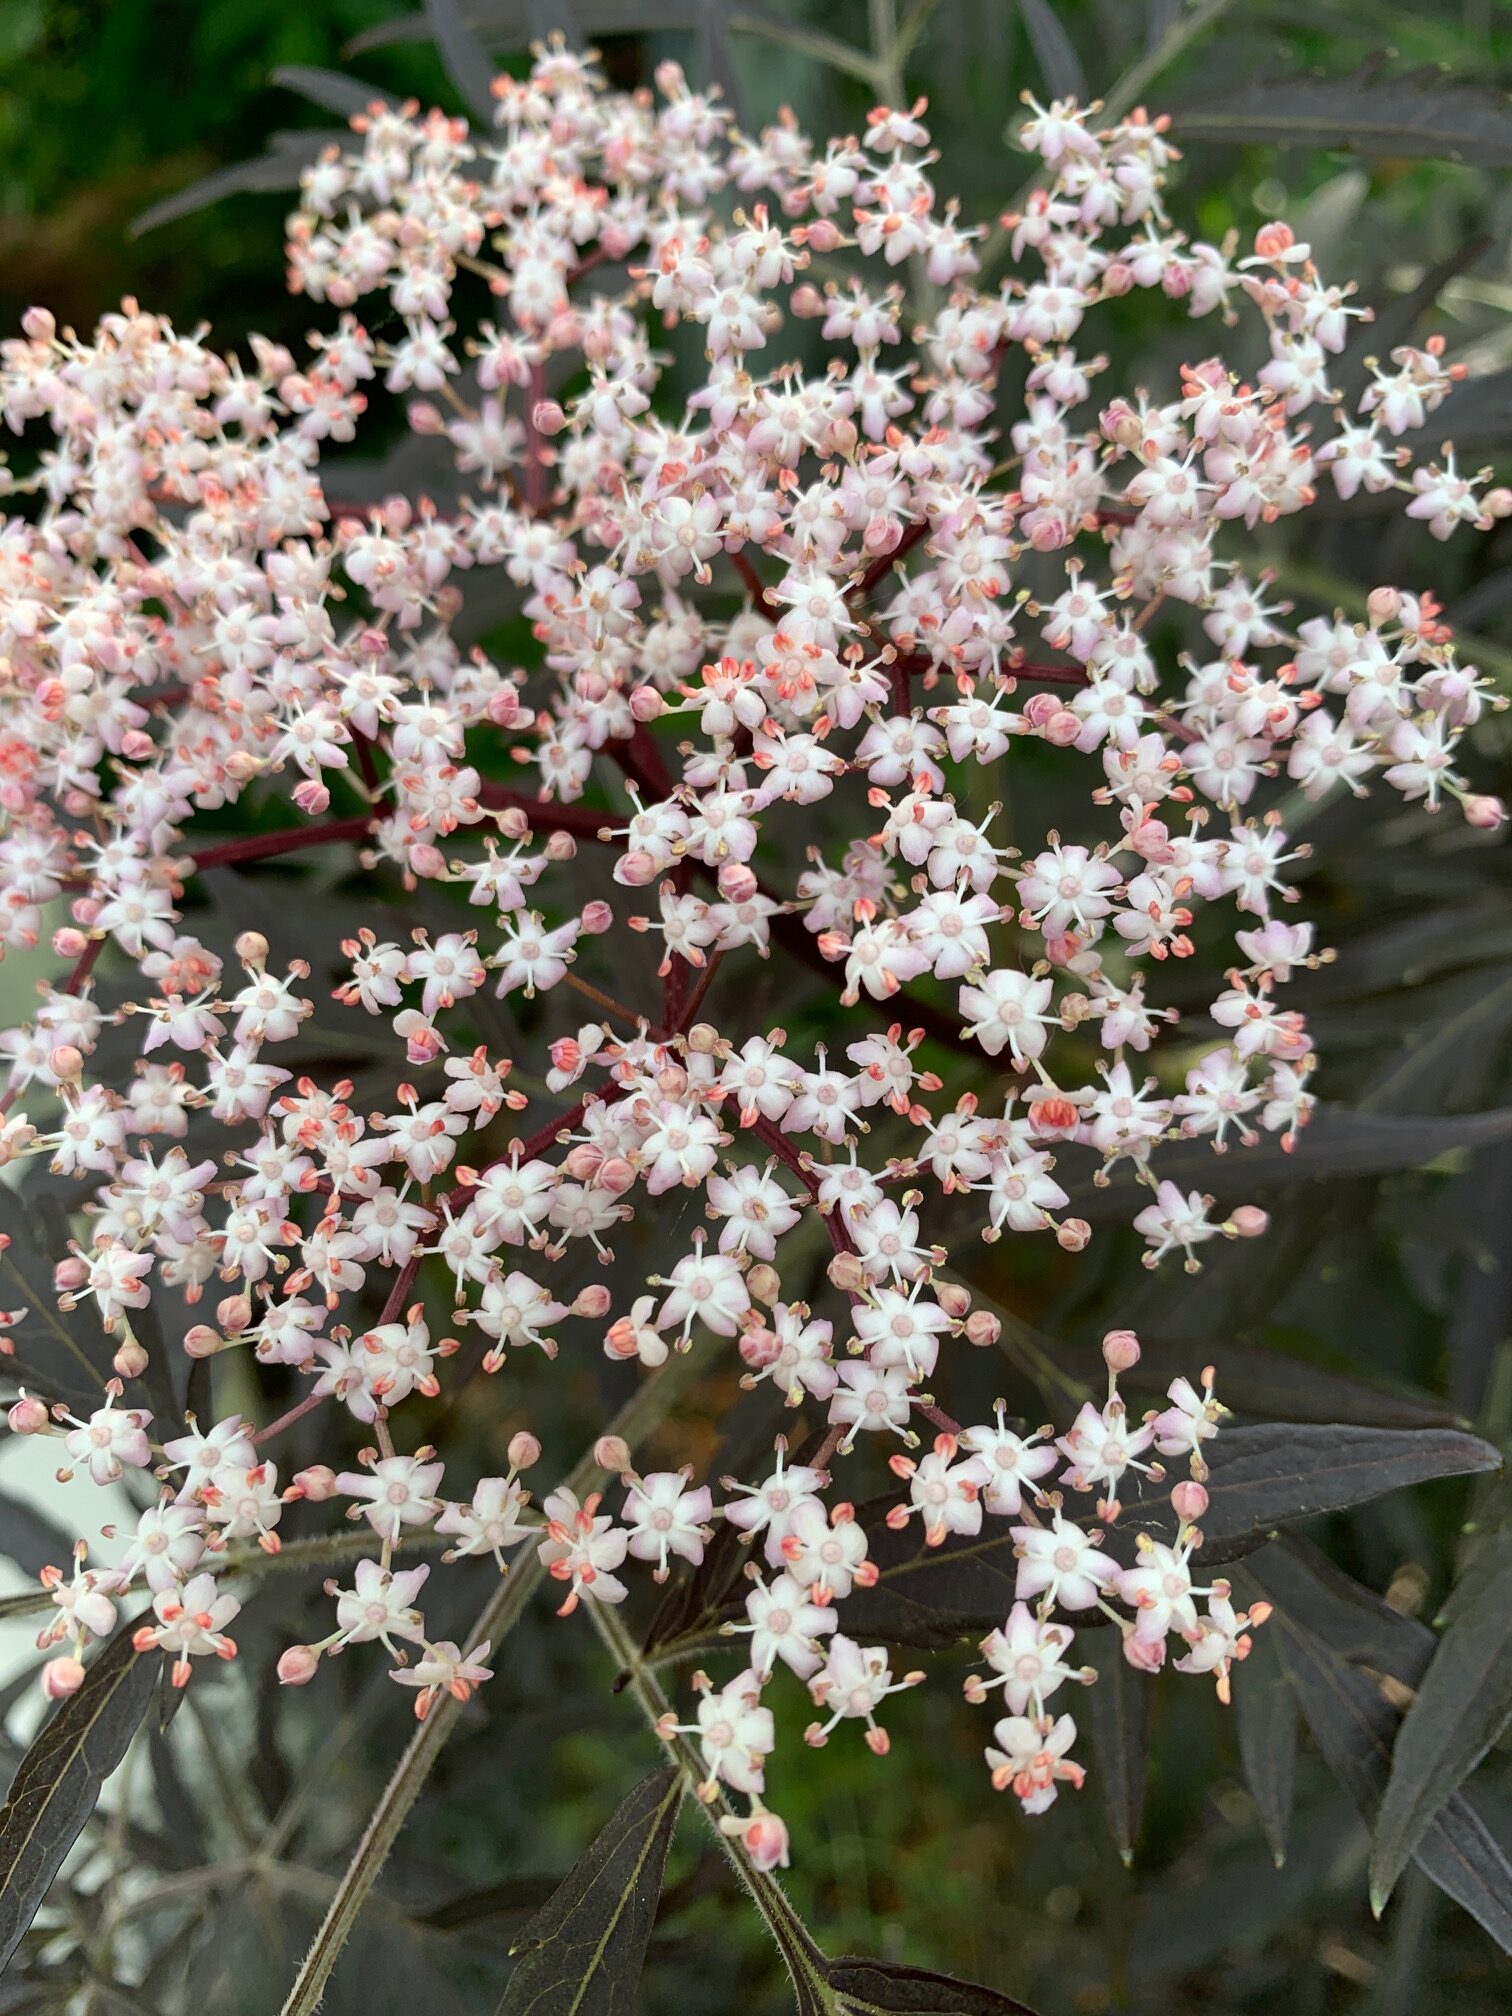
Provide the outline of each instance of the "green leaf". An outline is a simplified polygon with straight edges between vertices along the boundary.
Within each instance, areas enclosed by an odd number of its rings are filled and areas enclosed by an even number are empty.
[[[1234,1694],[1237,1730],[1246,1783],[1256,1805],[1261,1826],[1277,1867],[1282,1867],[1286,1856],[1294,1796],[1297,1737],[1297,1708],[1275,1650],[1275,1635],[1266,1628],[1253,1634],[1251,1650],[1235,1683]]]
[[[1358,152],[1378,158],[1417,157],[1442,158],[1488,167],[1512,166],[1512,104],[1504,92],[1450,77],[1433,67],[1390,77],[1379,55],[1350,77],[1260,77],[1228,84],[1221,99],[1186,103],[1173,109],[1183,141],[1200,140]]]
[[[1096,1777],[1114,1841],[1126,1867],[1132,1863],[1146,1792],[1152,1688],[1147,1675],[1136,1675],[1122,1655],[1105,1658],[1089,1695],[1089,1722],[1096,1763]]]
[[[520,1958],[499,2005],[498,2016],[629,2016],[637,2005],[638,1985],[683,1792],[681,1773],[663,1766],[643,1779],[622,1802],[598,1838],[546,1904],[527,1924],[509,1951]]]
[[[89,1668],[83,1685],[43,1727],[24,1756],[0,1815],[0,1969],[7,1964],[35,1915],[67,1853],[93,1811],[102,1786],[121,1761],[145,1713],[163,1662],[158,1652],[137,1653],[133,1643],[134,1624],[126,1624]]]
[[[1276,1631],[1278,1655],[1317,1747],[1367,1825],[1375,1820],[1390,1771],[1392,1746],[1400,1719],[1373,1682],[1279,1608],[1264,1629]],[[1476,1919],[1505,1951],[1512,1952],[1512,1867],[1465,1792],[1451,1793],[1420,1836],[1412,1855],[1427,1875]]]
[[[1455,1603],[1455,1614],[1405,1716],[1392,1753],[1391,1772],[1381,1806],[1371,1864],[1372,1905],[1379,1913],[1433,1818],[1512,1721],[1512,1530],[1503,1529],[1470,1576],[1474,1586]]]

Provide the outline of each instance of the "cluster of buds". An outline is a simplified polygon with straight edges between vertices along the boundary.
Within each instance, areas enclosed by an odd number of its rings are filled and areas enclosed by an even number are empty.
[[[307,175],[288,243],[291,284],[331,313],[305,361],[268,342],[228,359],[129,302],[83,338],[36,310],[0,352],[0,414],[33,449],[0,536],[0,941],[51,944],[61,964],[31,1020],[0,1033],[7,1082],[0,1160],[39,1155],[80,1189],[56,1290],[115,1339],[117,1382],[84,1417],[22,1394],[11,1426],[56,1437],[98,1485],[153,1472],[163,1485],[114,1565],[54,1575],[49,1689],[66,1693],[124,1591],[145,1584],[180,1682],[198,1655],[233,1656],[219,1570],[278,1541],[288,1502],[344,1505],[372,1546],[330,1589],[334,1631],[284,1654],[281,1678],[308,1684],[325,1656],[378,1640],[421,1711],[486,1681],[491,1647],[432,1639],[407,1544],[429,1529],[453,1541],[443,1561],[535,1548],[568,1613],[699,1560],[720,1517],[756,1546],[745,1671],[697,1686],[706,1785],[754,1802],[724,1820],[765,1867],[787,1858],[786,1830],[760,1801],[775,1722],[761,1695],[783,1665],[813,1694],[812,1744],[854,1719],[883,1754],[882,1702],[922,1679],[842,1630],[846,1600],[877,1580],[868,1533],[839,1487],[893,1441],[894,1514],[928,1548],[1012,1519],[1018,1600],[982,1649],[1007,1702],[988,1764],[1033,1812],[1082,1775],[1048,1697],[1074,1678],[1065,1614],[1108,1613],[1132,1664],[1228,1675],[1249,1644],[1225,1584],[1192,1582],[1214,1396],[1178,1379],[1165,1412],[1134,1422],[1116,1388],[1138,1345],[1109,1336],[1109,1390],[1062,1434],[952,1419],[936,1397],[952,1348],[992,1346],[999,1324],[947,1267],[968,1234],[1088,1243],[1066,1174],[1130,1174],[1151,1265],[1266,1226],[1160,1176],[1166,1142],[1291,1143],[1313,1108],[1314,1047],[1286,983],[1327,956],[1299,920],[1286,808],[1367,783],[1493,828],[1502,808],[1466,784],[1458,749],[1488,702],[1427,593],[1378,589],[1363,621],[1294,614],[1243,556],[1244,534],[1337,493],[1402,491],[1437,536],[1507,516],[1512,497],[1442,460],[1410,472],[1400,437],[1427,424],[1460,375],[1436,345],[1394,350],[1350,415],[1329,379],[1359,309],[1279,224],[1246,252],[1189,238],[1168,217],[1166,124],[1137,112],[1099,132],[1074,105],[1033,106],[1022,136],[1044,171],[1023,212],[1001,220],[1010,277],[977,286],[989,235],[937,199],[921,111],[876,110],[863,135],[816,147],[787,119],[754,138],[667,65],[656,97],[607,91],[590,60],[547,49],[525,81],[499,79],[496,135],[377,104]],[[725,1341],[746,1379],[824,1416],[819,1453],[715,1497],[688,1469],[639,1475],[621,1446],[622,1503],[522,1485],[541,1445],[517,1435],[507,1470],[452,1498],[422,1423],[459,1377],[594,1348],[652,1371],[703,1336]],[[371,887],[428,885],[476,925],[383,937],[353,883],[338,1002],[391,1035],[397,1083],[378,1111],[358,1111],[352,1082],[280,1065],[314,1011],[310,963],[244,931],[231,969],[187,927],[185,892],[211,867],[355,844]],[[292,1415],[224,1419],[160,1445],[126,1391],[148,1368],[133,1322],[163,1288],[214,1304],[183,1342],[197,1359],[233,1351],[306,1387]],[[1205,353],[1158,396],[1101,394],[1081,325],[1135,291],[1167,297],[1195,324],[1255,318],[1270,359],[1250,382]],[[344,505],[319,466],[391,394],[455,495]],[[1089,787],[1055,830],[1021,851],[963,802],[976,770],[1081,756]],[[827,977],[845,1013],[832,1045],[741,1025],[734,969],[775,954]],[[1183,1078],[1163,1076],[1161,977],[1209,931],[1236,947]],[[592,1272],[639,1205],[673,1193],[708,1212],[624,1308]],[[320,1405],[373,1431],[358,1467],[280,1474],[268,1444]],[[1131,1494],[1157,1498],[1177,1456],[1176,1535],[1123,1567],[1099,1545]],[[501,662],[454,632],[480,575],[530,627],[531,663]],[[639,935],[657,941],[660,1000],[624,1003],[573,971],[608,931],[633,976]],[[545,996],[527,1096],[469,1003]],[[794,1244],[817,1219],[832,1248],[824,1313],[784,1285]],[[284,796],[294,823],[205,845],[197,821]],[[128,1084],[91,1068],[110,1023],[141,1033]],[[414,1287],[424,1264],[453,1295],[449,1334],[433,1335]],[[684,324],[707,363],[690,388],[655,332]],[[144,997],[104,1009],[93,971],[106,950]],[[630,907],[582,892],[583,852],[597,852]],[[1010,367],[1026,379],[1022,405],[999,411]]]

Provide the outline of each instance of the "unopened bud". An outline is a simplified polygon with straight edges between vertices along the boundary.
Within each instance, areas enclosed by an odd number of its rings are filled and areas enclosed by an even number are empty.
[[[1248,1239],[1262,1236],[1269,1227],[1269,1214],[1262,1208],[1255,1205],[1244,1205],[1236,1208],[1230,1215],[1228,1220],[1239,1237]]]
[[[1057,1244],[1065,1251],[1076,1252],[1084,1250],[1092,1237],[1092,1228],[1088,1222],[1079,1218],[1070,1218],[1061,1222],[1056,1229]]]
[[[555,830],[548,836],[544,850],[549,861],[558,864],[568,862],[575,858],[578,850],[576,840],[572,834],[564,830]]]
[[[842,242],[842,233],[832,219],[820,217],[802,228],[803,243],[815,252],[826,255],[836,250]]]
[[[789,298],[790,311],[799,319],[816,319],[826,314],[826,305],[823,295],[811,284],[805,282],[794,288]]]
[[[758,892],[759,887],[758,878],[750,867],[744,863],[729,861],[721,867],[718,877],[718,884],[721,895],[728,901],[735,904],[742,904],[751,900]]]
[[[1067,709],[1061,708],[1046,723],[1043,733],[1045,738],[1057,747],[1068,747],[1075,743],[1082,731],[1082,723],[1077,715]]]
[[[86,934],[72,926],[62,926],[55,933],[52,940],[53,951],[58,957],[76,962],[87,951],[90,941]]]
[[[51,344],[56,337],[56,323],[53,314],[44,307],[32,306],[25,311],[21,319],[22,330],[29,340],[36,343]]]
[[[1189,1479],[1179,1482],[1170,1494],[1173,1507],[1182,1522],[1191,1523],[1201,1519],[1208,1509],[1209,1497],[1203,1486],[1194,1480]]]
[[[43,1669],[41,1679],[42,1689],[47,1698],[54,1700],[64,1699],[78,1692],[86,1677],[86,1670],[81,1661],[71,1656],[62,1656],[47,1662]]]
[[[584,907],[581,917],[581,929],[587,935],[602,935],[611,929],[614,921],[614,914],[610,905],[601,899],[594,899]]]
[[[1121,1329],[1107,1332],[1102,1342],[1102,1355],[1109,1369],[1116,1374],[1126,1373],[1133,1370],[1140,1360],[1141,1350],[1137,1337],[1131,1330]]]
[[[252,1319],[252,1305],[249,1297],[244,1294],[232,1294],[221,1299],[216,1306],[216,1321],[223,1331],[232,1335],[238,1334],[247,1328]]]
[[[267,960],[270,948],[267,939],[262,933],[248,929],[237,936],[234,947],[237,956],[243,965],[255,969],[261,968]]]
[[[519,1471],[527,1470],[540,1460],[543,1449],[539,1440],[531,1431],[520,1430],[511,1437],[507,1450],[508,1460],[512,1469]]]
[[[1504,486],[1499,486],[1485,493],[1480,501],[1483,516],[1495,520],[1503,520],[1512,517],[1512,490]]]
[[[664,710],[665,703],[661,694],[653,686],[639,685],[633,689],[629,697],[629,705],[632,716],[638,723],[648,724],[658,719]]]
[[[304,1499],[312,1503],[325,1503],[336,1495],[336,1474],[328,1465],[318,1464],[301,1470],[294,1475],[292,1482]]]
[[[602,1468],[622,1475],[632,1468],[632,1457],[627,1443],[619,1436],[607,1435],[598,1439],[594,1446],[594,1461]]]
[[[1473,828],[1490,831],[1498,828],[1505,822],[1507,815],[1505,805],[1499,797],[1487,794],[1467,794],[1462,801],[1462,810],[1467,823]]]
[[[770,1263],[762,1262],[751,1268],[746,1278],[748,1290],[753,1299],[769,1306],[780,1300],[782,1293],[782,1281],[777,1271]]]
[[[708,1022],[699,1022],[692,1025],[688,1031],[686,1039],[689,1052],[700,1055],[713,1055],[718,1048],[719,1038],[717,1030]]]
[[[659,872],[655,859],[647,850],[634,848],[627,851],[615,864],[613,872],[615,880],[628,887],[645,887],[654,880]]]
[[[738,1348],[742,1362],[751,1370],[759,1372],[773,1364],[780,1355],[782,1347],[780,1340],[770,1329],[758,1324],[747,1328],[741,1333]]]
[[[530,830],[529,819],[522,807],[512,806],[502,810],[498,816],[498,824],[502,837],[516,842],[525,840]]]
[[[546,399],[537,401],[532,410],[532,423],[536,431],[545,436],[552,437],[563,431],[567,424],[567,415],[558,401]]]
[[[187,1356],[196,1360],[210,1358],[226,1348],[226,1340],[219,1331],[207,1325],[195,1324],[184,1333],[183,1348]]]
[[[80,1077],[83,1066],[83,1058],[79,1049],[73,1044],[59,1044],[49,1052],[49,1068],[60,1083],[72,1083]]]
[[[129,1340],[122,1343],[113,1356],[113,1369],[121,1379],[139,1379],[146,1371],[149,1364],[148,1352],[136,1340]]]
[[[596,1321],[606,1315],[612,1299],[609,1288],[604,1283],[590,1283],[578,1295],[570,1306],[570,1314]]]
[[[424,436],[438,436],[445,431],[445,419],[438,407],[432,402],[424,400],[415,400],[410,402],[407,410],[409,425],[414,433]]]
[[[625,1156],[611,1156],[604,1159],[597,1170],[594,1180],[597,1186],[615,1195],[621,1195],[632,1187],[636,1179],[636,1173],[630,1161]]]
[[[279,1659],[277,1665],[277,1676],[281,1684],[287,1686],[305,1686],[315,1677],[319,1663],[319,1655],[310,1645],[298,1644],[286,1649]]]
[[[23,1396],[10,1407],[7,1417],[9,1427],[15,1434],[28,1435],[43,1432],[49,1425],[49,1415],[45,1404],[33,1396]]]
[[[1367,599],[1367,618],[1372,627],[1378,628],[1395,620],[1400,613],[1403,605],[1400,590],[1389,586],[1381,586],[1371,591]]]
[[[71,1257],[56,1263],[53,1272],[53,1286],[58,1293],[74,1293],[86,1286],[89,1276],[89,1267],[81,1258]]]
[[[961,1284],[945,1282],[937,1285],[935,1292],[939,1304],[953,1321],[962,1321],[971,1309],[971,1292]]]
[[[330,790],[317,779],[305,779],[294,789],[292,796],[297,807],[309,817],[317,817],[324,814],[330,807]]]
[[[1001,1335],[1001,1323],[999,1318],[989,1311],[979,1309],[973,1311],[965,1321],[963,1333],[969,1343],[979,1348],[988,1348],[996,1345]]]
[[[836,1288],[846,1293],[860,1293],[866,1285],[867,1279],[866,1271],[858,1256],[850,1252],[838,1252],[832,1256],[827,1269],[829,1279]]]

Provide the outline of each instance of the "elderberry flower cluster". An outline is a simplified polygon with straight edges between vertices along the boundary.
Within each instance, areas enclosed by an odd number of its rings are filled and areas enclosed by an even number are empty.
[[[698,1678],[688,1736],[754,1859],[786,1860],[787,1832],[762,1803],[779,1666],[810,1690],[815,1746],[851,1720],[883,1754],[882,1702],[922,1679],[846,1630],[847,1605],[877,1584],[876,1539],[841,1488],[890,1447],[891,1528],[936,1548],[1008,1521],[1018,1585],[967,1697],[1003,1693],[987,1764],[1033,1813],[1083,1776],[1057,1690],[1088,1679],[1065,1618],[1108,1617],[1131,1664],[1227,1676],[1249,1642],[1225,1583],[1193,1580],[1216,1397],[1178,1378],[1165,1411],[1136,1420],[1117,1391],[1138,1345],[1111,1333],[1108,1394],[1060,1434],[945,1412],[951,1354],[999,1332],[947,1262],[975,1234],[1088,1243],[1065,1173],[1131,1175],[1149,1264],[1265,1227],[1161,1176],[1164,1143],[1292,1141],[1312,1110],[1313,1045],[1286,983],[1322,958],[1287,873],[1303,856],[1281,808],[1368,784],[1494,827],[1500,805],[1468,790],[1457,749],[1487,700],[1426,592],[1378,589],[1365,622],[1293,616],[1245,557],[1245,534],[1336,492],[1401,490],[1438,537],[1508,515],[1512,494],[1393,444],[1435,416],[1458,375],[1434,341],[1373,364],[1356,412],[1329,385],[1359,309],[1278,223],[1247,251],[1190,239],[1166,213],[1167,128],[1139,111],[1099,132],[1074,105],[1033,106],[1022,137],[1043,171],[1022,212],[1002,219],[1009,278],[976,285],[991,233],[938,199],[922,106],[875,110],[863,134],[815,146],[788,117],[754,138],[667,65],[656,97],[607,91],[590,60],[543,49],[527,81],[498,79],[496,131],[378,103],[307,175],[288,241],[290,284],[329,312],[303,360],[268,342],[227,358],[128,302],[83,338],[36,310],[0,352],[0,412],[20,444],[0,546],[0,938],[62,961],[33,1018],[5,1032],[4,1159],[40,1156],[77,1187],[55,1289],[116,1341],[115,1379],[83,1415],[24,1392],[9,1417],[103,1487],[136,1470],[162,1485],[113,1564],[49,1571],[48,1690],[68,1694],[130,1591],[182,1685],[197,1658],[235,1656],[226,1572],[274,1551],[291,1500],[345,1511],[369,1543],[331,1583],[332,1631],[284,1654],[282,1679],[307,1684],[324,1658],[376,1640],[421,1713],[486,1681],[499,1650],[432,1636],[416,1535],[443,1535],[446,1561],[536,1556],[568,1613],[700,1561],[720,1520],[753,1549],[740,1672]],[[623,1495],[525,1488],[542,1446],[521,1430],[506,1475],[456,1481],[426,1435],[429,1404],[534,1352],[662,1364],[707,1337],[825,1429],[809,1454],[722,1489],[603,1450]],[[360,1110],[351,1079],[282,1065],[314,1010],[309,965],[245,931],[228,968],[185,924],[185,892],[214,866],[342,844],[360,849],[337,1002],[385,1027],[401,1081],[379,1110]],[[235,1350],[304,1389],[291,1417],[220,1419],[156,1441],[140,1315],[168,1287],[214,1309],[183,1341],[202,1360]],[[1107,389],[1083,325],[1134,293],[1164,295],[1191,323],[1195,362],[1150,392]],[[452,495],[342,504],[340,449],[387,394],[448,468]],[[974,772],[1032,760],[1035,743],[1085,757],[1085,793],[1022,852],[963,805]],[[743,1026],[731,972],[774,956],[832,978],[844,1041]],[[1184,1080],[1161,1075],[1162,974],[1205,931],[1235,947]],[[670,1215],[656,1271],[626,1304],[585,1274],[669,1192],[707,1211],[690,1238]],[[581,949],[610,931],[655,940],[661,1000],[630,1009],[573,973]],[[547,1014],[527,1098],[468,1004],[567,993],[576,1012]],[[358,1467],[279,1473],[278,1435],[320,1406],[373,1432]],[[453,625],[484,575],[535,640],[527,664],[458,643]],[[381,936],[363,890],[449,890],[455,927]],[[1105,1551],[1130,1492],[1158,1506],[1165,1458],[1185,1463],[1168,1537]],[[832,1249],[822,1314],[783,1279],[793,1235],[818,1219]],[[1243,317],[1262,332],[1270,361],[1242,382],[1213,347]],[[291,824],[206,844],[203,821],[284,801]],[[110,1025],[139,1039],[126,1083],[90,1064]],[[434,1335],[415,1287],[423,1266],[451,1291],[449,1334]],[[593,848],[624,897],[585,899],[574,858]],[[142,997],[108,1013],[95,998],[100,954]],[[690,389],[673,359],[679,327],[706,361]],[[1186,622],[1184,651],[1151,644],[1155,612]]]

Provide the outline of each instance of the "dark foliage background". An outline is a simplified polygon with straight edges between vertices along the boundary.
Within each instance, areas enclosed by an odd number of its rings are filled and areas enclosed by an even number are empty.
[[[1299,2012],[1299,2016],[1490,2016],[1508,2001],[1505,1955],[1414,1865],[1379,1923],[1367,1905],[1370,1841],[1330,1703],[1364,1701],[1387,1735],[1425,1677],[1446,1603],[1488,1619],[1471,1707],[1494,1737],[1512,1709],[1512,1499],[1495,1474],[1443,1479],[1305,1522],[1245,1562],[1279,1611],[1226,1714],[1194,1684],[1158,1686],[1124,1764],[1030,1825],[986,1789],[980,1719],[951,1706],[965,1654],[934,1650],[939,1683],[897,1703],[890,1761],[836,1743],[817,1767],[789,1742],[771,1792],[801,1848],[787,1891],[824,1948],[951,1970],[1049,2011]],[[1308,908],[1339,961],[1296,986],[1323,1051],[1326,1115],[1292,1161],[1266,1150],[1192,1175],[1273,1210],[1270,1238],[1222,1250],[1199,1278],[1148,1277],[1112,1221],[1079,1265],[1021,1241],[952,1258],[1005,1311],[1004,1353],[979,1378],[1034,1420],[1075,1400],[1110,1321],[1138,1327],[1157,1378],[1212,1360],[1239,1420],[1512,1436],[1512,869],[1507,852],[1453,822],[1342,803],[1309,820]],[[1187,161],[1175,208],[1213,236],[1285,209],[1331,275],[1355,277],[1381,312],[1378,347],[1438,325],[1477,372],[1447,427],[1467,459],[1500,458],[1512,444],[1512,23],[1504,6],[1280,0],[940,0],[908,55],[907,85],[931,97],[944,186],[985,217],[1010,200],[1025,165],[1001,140],[1022,88],[1130,93],[1175,116]],[[289,166],[332,121],[329,83],[272,80],[293,65],[456,106],[459,90],[417,16],[358,0],[12,0],[0,14],[0,329],[36,299],[83,326],[127,291],[232,345],[253,329],[297,341],[312,316],[275,289]],[[277,1648],[314,1628],[304,1582],[284,1577],[246,1607],[238,1668],[131,1753],[147,1817],[119,1801],[99,1818],[0,1988],[0,2010],[200,2010],[260,2016],[277,2007],[408,1725],[407,1703],[369,1661],[345,1659],[318,1702],[266,1686]],[[329,2012],[493,2010],[519,1928],[657,1758],[593,1637],[539,1615],[520,1624],[501,1675],[447,1748],[333,1979]],[[826,61],[825,37],[863,49],[872,25],[864,0],[740,7],[717,0],[474,0],[460,10],[492,52],[514,65],[526,35],[573,18],[599,40],[616,83],[644,81],[664,53],[727,81],[750,124],[790,102],[813,130],[855,124],[873,96],[865,82]],[[1281,588],[1304,608],[1359,611],[1377,581],[1438,585],[1471,657],[1512,693],[1512,526],[1442,549],[1370,504],[1262,535]],[[779,1959],[696,1826],[674,1838],[639,1999],[649,2016],[766,2016],[792,2006]],[[764,1434],[723,1373],[695,1384],[668,1448],[718,1475]],[[214,898],[237,927],[299,908],[323,943],[341,870],[224,881]],[[609,1370],[562,1367],[528,1396],[531,1420],[571,1446],[604,1411]],[[445,1424],[459,1468],[489,1467],[514,1425],[511,1394],[486,1387]],[[822,1025],[827,1005],[782,968],[740,1010],[749,1027]],[[1512,1854],[1512,1784],[1503,1732],[1473,1783],[1487,1837]],[[1052,758],[1011,777],[1011,818],[1042,833],[1061,781]],[[1170,317],[1127,329],[1125,364],[1169,371],[1188,333]],[[1494,718],[1478,734],[1475,760],[1487,789],[1507,786],[1507,732]],[[0,1519],[0,1544],[29,1568],[47,1547],[18,1507]],[[9,963],[0,981],[8,1018],[26,982]],[[458,1627],[480,1595],[458,1576]],[[1182,976],[1196,1006],[1208,975]]]

